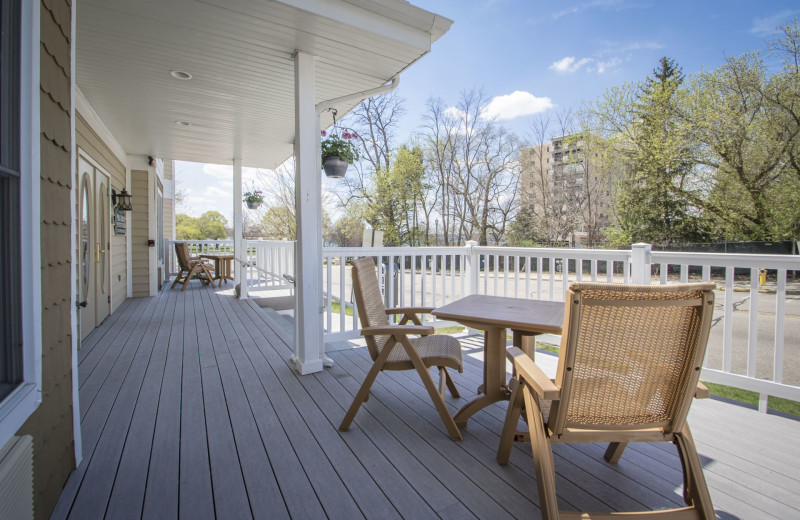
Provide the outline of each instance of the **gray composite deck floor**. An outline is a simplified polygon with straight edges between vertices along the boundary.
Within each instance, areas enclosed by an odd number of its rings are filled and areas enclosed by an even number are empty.
[[[528,446],[517,444],[508,467],[494,462],[505,406],[497,404],[473,416],[461,442],[451,441],[415,372],[381,373],[349,433],[338,433],[337,427],[372,362],[363,347],[330,352],[335,367],[301,378],[289,366],[291,338],[277,315],[193,282],[186,292],[164,290],[155,298],[129,300],[82,343],[79,361],[83,461],[67,482],[52,518],[329,518],[538,518],[535,476]],[[800,422],[713,400],[701,400],[694,403],[690,419],[719,518],[800,518]],[[680,463],[672,444],[631,445],[617,466],[605,463],[601,444],[554,446],[560,507],[605,511],[682,506]],[[453,375],[463,398],[447,400],[453,412],[471,398],[482,377],[480,338],[464,339],[465,373]]]

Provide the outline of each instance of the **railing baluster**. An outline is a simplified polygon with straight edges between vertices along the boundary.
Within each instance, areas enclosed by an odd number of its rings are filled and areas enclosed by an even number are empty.
[[[532,261],[532,258],[526,255],[525,260],[525,293],[524,298],[529,299],[531,294],[530,287],[530,273]]]
[[[326,323],[328,332],[333,332],[332,319],[332,272],[331,257],[324,257],[326,270],[326,288],[327,294],[325,295],[326,309]],[[340,302],[340,313],[342,312],[343,308],[342,302]]]
[[[538,256],[536,259],[537,264],[536,268],[537,276],[536,299],[542,299],[542,280],[543,258]]]
[[[339,261],[340,279],[339,288],[340,310],[342,311],[340,314],[340,328],[343,333],[346,328],[346,312],[347,304],[346,283],[346,274],[345,257],[340,257]]]
[[[777,383],[783,383],[784,346],[785,339],[784,334],[785,307],[786,293],[786,279],[787,271],[784,269],[777,269],[777,276],[776,306],[775,323],[775,334],[773,380]]]
[[[758,281],[758,269],[750,268],[750,299],[747,360],[747,375],[752,378],[756,378],[757,354],[757,340],[758,318],[758,298],[759,292]]]

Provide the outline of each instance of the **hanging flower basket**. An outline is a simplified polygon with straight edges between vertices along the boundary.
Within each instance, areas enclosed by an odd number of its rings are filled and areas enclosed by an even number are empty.
[[[358,149],[354,141],[358,136],[353,130],[343,129],[341,137],[334,133],[321,141],[321,152],[323,168],[327,177],[332,178],[340,178],[344,177],[349,165],[354,161],[359,159]],[[322,130],[322,135],[326,137],[326,132]]]
[[[349,161],[338,156],[334,155],[329,155],[322,158],[322,165],[327,177],[332,178],[343,178],[345,175],[349,166]]]
[[[254,189],[243,194],[243,203],[244,201],[249,209],[257,209],[263,202],[263,196],[261,191]]]

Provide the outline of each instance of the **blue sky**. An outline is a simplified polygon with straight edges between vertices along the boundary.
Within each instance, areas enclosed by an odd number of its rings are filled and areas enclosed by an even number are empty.
[[[765,40],[774,36],[774,27],[800,17],[800,3],[796,0],[728,1],[614,0],[563,1],[487,0],[412,0],[413,4],[454,20],[452,27],[433,47],[432,52],[402,74],[398,93],[405,101],[405,111],[397,137],[401,143],[419,127],[428,97],[440,97],[449,105],[456,105],[462,91],[474,88],[482,89],[491,102],[490,109],[510,130],[524,137],[534,114],[538,111],[575,107],[583,100],[593,100],[608,87],[642,79],[650,73],[661,56],[673,57],[687,75],[717,67],[727,57],[765,48]],[[232,214],[231,167],[182,163],[177,166],[179,188],[188,189],[180,176],[191,175],[192,187],[187,196],[187,213],[197,216],[209,209],[220,211],[230,219]],[[245,179],[253,176],[252,172],[245,171]]]

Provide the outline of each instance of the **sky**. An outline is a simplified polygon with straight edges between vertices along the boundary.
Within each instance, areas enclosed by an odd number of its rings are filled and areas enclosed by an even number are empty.
[[[527,0],[412,0],[413,4],[455,21],[448,32],[432,45],[432,51],[403,73],[397,92],[404,100],[405,112],[396,135],[398,145],[418,131],[428,98],[439,97],[449,106],[456,104],[463,90],[481,89],[490,101],[485,111],[522,138],[529,132],[530,121],[539,113],[577,107],[582,101],[596,99],[606,88],[645,79],[663,55],[674,59],[687,75],[716,68],[728,57],[765,48],[765,41],[775,36],[775,27],[800,17],[800,3],[796,0],[719,0],[713,1],[635,0],[537,1]],[[186,213],[196,217],[208,210],[219,211],[232,220],[232,166],[179,163],[176,168],[177,188],[186,191]],[[245,192],[257,174],[246,168],[243,173]],[[191,187],[180,179],[192,178]]]

